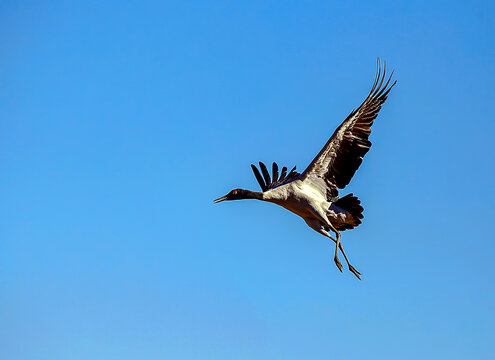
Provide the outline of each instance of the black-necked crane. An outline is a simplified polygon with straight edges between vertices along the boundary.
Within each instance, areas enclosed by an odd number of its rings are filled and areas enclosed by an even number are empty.
[[[333,240],[336,244],[334,259],[336,265],[341,272],[343,267],[338,257],[339,248],[342,253],[351,272],[359,279],[361,274],[351,265],[344,251],[341,241],[341,231],[354,228],[361,224],[363,208],[358,198],[351,193],[342,197],[338,197],[338,190],[346,187],[360,165],[365,154],[369,151],[371,143],[368,139],[371,132],[371,127],[390,91],[396,82],[390,84],[393,72],[385,82],[386,69],[385,65],[382,71],[378,58],[377,73],[370,92],[362,104],[348,116],[336,130],[318,154],[302,174],[297,172],[295,167],[287,174],[287,168],[283,167],[280,173],[276,162],[272,166],[272,178],[263,162],[259,163],[261,173],[254,165],[250,165],[263,192],[257,192],[241,189],[234,189],[224,196],[213,201],[217,203],[228,200],[256,199],[277,204],[302,217],[308,226],[317,232]],[[331,235],[330,230],[334,233],[335,237]]]

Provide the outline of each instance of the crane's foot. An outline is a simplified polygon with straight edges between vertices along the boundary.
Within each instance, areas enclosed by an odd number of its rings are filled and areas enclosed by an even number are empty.
[[[349,269],[360,281],[361,279],[360,277],[361,273],[360,272],[356,270],[353,266],[349,264]]]
[[[343,267],[339,259],[337,258],[339,257],[334,257],[334,261],[336,265],[340,271],[341,272],[343,272]]]

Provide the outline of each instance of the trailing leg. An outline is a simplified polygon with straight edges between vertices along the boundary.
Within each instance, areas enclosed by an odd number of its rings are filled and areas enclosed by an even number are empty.
[[[337,239],[331,236],[329,232],[327,231],[331,229],[327,227],[323,228],[322,227],[319,221],[314,219],[304,219],[308,226],[317,232],[329,238],[337,244]],[[339,242],[339,247],[346,261],[350,271],[359,279],[361,274],[351,265],[347,257],[343,248],[342,244]],[[337,265],[340,271],[342,272],[342,266],[339,260],[340,267]]]
[[[345,259],[349,269],[360,281],[361,279],[360,277],[361,273],[354,268],[350,263],[344,251],[342,244],[340,242],[339,247]]]
[[[336,247],[340,248],[341,251],[344,257],[349,269],[357,278],[361,280],[360,275],[362,274],[354,268],[350,263],[346,255],[343,247],[340,241],[338,241],[340,237],[340,235],[337,231],[338,236],[336,240],[331,237],[332,240],[336,243]],[[325,227],[326,232],[327,231],[331,229],[329,227]],[[337,251],[336,249],[336,253],[337,255]],[[338,257],[337,260],[338,262]]]
[[[341,272],[343,267],[338,257],[338,252],[339,248],[342,248],[340,240],[341,239],[341,235],[339,231],[329,222],[331,221],[327,221],[328,225],[329,226],[325,226],[325,231],[331,230],[335,233],[336,237],[336,240],[334,240],[336,244],[335,250],[334,261]]]

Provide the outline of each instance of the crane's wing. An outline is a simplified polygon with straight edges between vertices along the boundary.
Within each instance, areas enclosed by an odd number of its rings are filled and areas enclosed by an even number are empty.
[[[323,179],[328,190],[327,197],[332,198],[337,195],[337,188],[342,189],[347,185],[362,162],[363,157],[370,149],[371,143],[368,139],[371,132],[371,126],[387,96],[396,81],[389,86],[393,72],[384,84],[386,68],[382,71],[379,58],[377,64],[377,73],[370,93],[361,105],[349,115],[337,129],[325,145],[303,173],[300,179],[304,181],[310,179],[316,183],[322,183]]]
[[[258,182],[263,192],[274,188],[287,183],[296,179],[300,176],[300,173],[296,172],[296,166],[287,174],[287,169],[284,165],[279,177],[278,165],[273,161],[272,168],[272,178],[270,178],[270,175],[264,163],[258,162],[260,167],[262,176],[259,171],[255,165],[251,164],[251,167]]]

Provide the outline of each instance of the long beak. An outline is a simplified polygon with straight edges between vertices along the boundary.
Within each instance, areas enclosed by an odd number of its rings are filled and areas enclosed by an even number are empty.
[[[213,201],[215,204],[220,202],[228,200],[227,195],[221,197],[217,199],[216,199]]]

